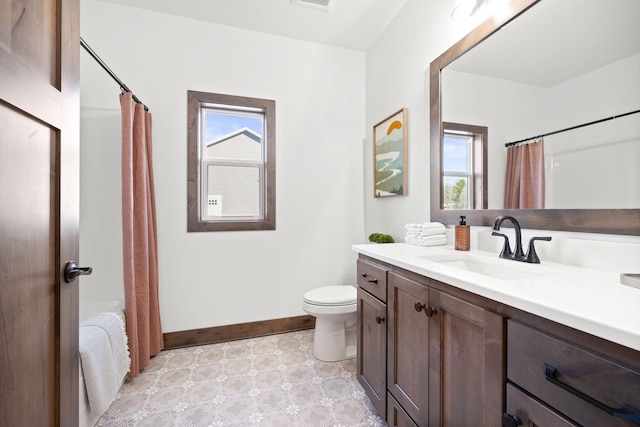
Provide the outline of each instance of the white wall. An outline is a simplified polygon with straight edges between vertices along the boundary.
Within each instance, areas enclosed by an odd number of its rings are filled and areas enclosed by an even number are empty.
[[[402,107],[408,107],[408,195],[373,199],[373,166],[371,161],[365,161],[365,231],[367,235],[374,232],[390,233],[397,241],[403,241],[405,223],[428,222],[430,214],[429,189],[430,182],[429,173],[429,64],[438,56],[474,27],[477,22],[454,23],[450,17],[455,0],[409,0],[384,33],[367,52],[366,132],[368,141],[372,141],[373,125]],[[366,144],[365,159],[371,159],[373,154],[372,142]]]
[[[365,97],[365,53],[231,28],[92,0],[82,0],[81,35],[153,113],[154,161],[158,220],[160,304],[164,332],[170,332],[302,315],[301,300],[305,291],[318,286],[355,282],[355,256],[349,246],[364,242],[362,162]],[[277,176],[277,230],[271,231],[187,233],[186,205],[187,131],[187,89],[276,100]],[[81,301],[121,297],[120,167],[118,86],[82,51],[81,56],[81,158],[81,263],[94,266],[94,275],[82,280]]]

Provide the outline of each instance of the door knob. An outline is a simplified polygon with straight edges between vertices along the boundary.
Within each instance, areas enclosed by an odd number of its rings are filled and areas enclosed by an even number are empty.
[[[68,261],[65,267],[64,276],[65,282],[69,283],[74,280],[77,276],[84,275],[92,275],[92,267],[79,267],[75,261]]]

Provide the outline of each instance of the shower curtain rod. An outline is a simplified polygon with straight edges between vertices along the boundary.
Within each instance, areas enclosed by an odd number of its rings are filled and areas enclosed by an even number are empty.
[[[504,147],[509,147],[525,142],[544,137],[572,130],[607,121],[619,118],[633,114],[640,113],[640,109],[638,110],[632,111],[622,114],[616,115],[598,120],[586,123],[555,131],[524,139],[512,142],[506,143]]]
[[[122,92],[126,92],[131,93],[132,97],[135,102],[143,105],[145,110],[148,111],[148,108],[127,86],[106,64],[88,44],[80,36],[80,44],[109,75],[118,83]]]

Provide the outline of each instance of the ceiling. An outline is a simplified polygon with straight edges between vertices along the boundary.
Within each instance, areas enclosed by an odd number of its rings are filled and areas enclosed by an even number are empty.
[[[145,9],[199,20],[297,39],[363,51],[370,47],[390,23],[408,0],[334,0],[329,10],[294,5],[288,0],[140,0],[101,0],[106,2]]]

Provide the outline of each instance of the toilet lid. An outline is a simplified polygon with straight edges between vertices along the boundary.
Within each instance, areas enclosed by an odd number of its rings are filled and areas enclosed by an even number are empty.
[[[341,286],[329,286],[317,288],[309,291],[304,294],[304,301],[310,304],[321,305],[346,305],[355,303],[357,298],[357,292],[355,286],[346,285]]]

